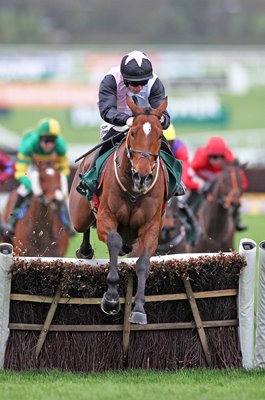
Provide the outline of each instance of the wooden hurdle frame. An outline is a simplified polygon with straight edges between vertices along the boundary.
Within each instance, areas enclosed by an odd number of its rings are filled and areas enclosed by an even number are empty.
[[[239,280],[239,290],[233,289],[211,291],[194,293],[189,280],[183,279],[186,293],[156,295],[146,296],[146,302],[158,301],[189,300],[194,322],[159,323],[143,325],[134,325],[129,323],[129,317],[133,300],[133,281],[132,276],[129,277],[125,297],[120,299],[121,303],[125,304],[123,324],[115,325],[56,325],[52,323],[58,304],[100,304],[101,298],[70,298],[62,297],[59,288],[54,297],[16,294],[11,292],[11,278],[9,271],[13,261],[13,250],[12,245],[4,243],[0,245],[0,284],[2,288],[0,292],[0,366],[3,369],[5,349],[10,330],[29,330],[40,331],[36,349],[36,358],[38,358],[49,331],[73,331],[78,332],[122,331],[123,349],[125,355],[128,350],[131,331],[148,330],[156,330],[185,329],[196,328],[204,354],[207,365],[211,367],[211,357],[204,328],[227,326],[239,326],[239,333],[243,367],[249,369],[255,367],[254,358],[254,294],[256,259],[256,243],[250,239],[243,239],[240,243],[239,254],[246,258],[247,265],[244,269]],[[237,295],[238,301],[238,319],[219,321],[202,321],[197,306],[196,299]],[[12,300],[32,302],[50,303],[50,307],[43,325],[37,324],[9,323],[9,305]],[[89,265],[98,266],[107,264],[109,260],[76,260],[64,258],[62,262],[73,262],[79,265]],[[187,254],[163,256],[162,259],[182,259],[186,260],[203,256],[216,256],[214,253],[203,254]],[[258,366],[264,366],[265,362],[264,350],[257,349]],[[261,349],[265,340],[258,327],[257,346]],[[262,268],[263,285],[265,285],[265,266],[263,261]],[[135,264],[136,259],[122,259],[128,264]],[[42,258],[46,262],[52,262],[54,258]],[[153,261],[159,261],[162,257],[152,257]],[[260,248],[265,251],[265,246],[260,244]],[[29,261],[32,257],[25,257]]]

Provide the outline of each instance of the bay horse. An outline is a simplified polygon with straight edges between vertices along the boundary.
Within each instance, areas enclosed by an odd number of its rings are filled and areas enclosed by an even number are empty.
[[[31,174],[32,190],[32,196],[28,197],[22,206],[20,214],[16,224],[14,236],[12,240],[14,247],[14,254],[17,256],[52,257],[63,257],[66,253],[69,241],[69,235],[63,223],[60,215],[61,209],[65,201],[65,189],[62,187],[65,183],[60,172],[56,166],[56,160],[42,161],[35,160],[35,166]],[[17,194],[16,189],[10,195],[5,212],[5,219],[7,220],[15,202]]]
[[[138,281],[134,307],[130,316],[130,322],[140,324],[147,324],[147,317],[144,309],[145,297],[145,282],[149,275],[150,263],[150,258],[154,253],[157,247],[160,230],[162,226],[162,218],[166,189],[166,179],[159,154],[162,137],[162,128],[160,119],[167,106],[167,98],[164,98],[160,106],[156,109],[148,108],[144,109],[137,106],[128,96],[127,103],[133,114],[133,124],[127,133],[126,140],[122,141],[116,150],[114,156],[109,158],[104,173],[104,177],[96,218],[96,226],[98,238],[107,245],[110,259],[109,271],[107,277],[107,290],[103,296],[101,303],[101,310],[108,314],[116,314],[120,311],[119,295],[117,289],[119,280],[118,269],[118,257],[124,245],[136,245],[138,256],[136,264],[136,273]],[[78,252],[78,257],[93,258],[93,252],[90,242],[90,226],[94,223],[93,204],[75,190],[80,181],[79,174],[87,171],[91,158],[85,157],[78,168],[72,183],[69,197],[70,215],[73,226],[78,232],[83,232],[83,241]]]
[[[208,253],[221,251],[226,252],[232,251],[235,229],[235,224],[233,216],[235,208],[240,206],[240,199],[243,193],[243,188],[242,173],[244,166],[241,166],[237,161],[232,163],[226,163],[223,170],[214,182],[211,190],[207,195],[204,201],[198,211],[198,222],[202,229],[202,234],[198,242],[195,246],[189,246],[188,251],[191,252],[201,252]]]
[[[177,197],[173,197],[167,206],[165,213],[164,219],[163,226],[160,233],[159,238],[158,246],[156,250],[155,255],[160,255],[175,254],[186,253],[187,249],[187,241],[186,232],[184,224],[181,219],[180,214],[179,201]]]

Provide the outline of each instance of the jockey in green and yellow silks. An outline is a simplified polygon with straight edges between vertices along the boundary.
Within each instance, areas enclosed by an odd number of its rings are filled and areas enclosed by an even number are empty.
[[[66,200],[68,196],[68,178],[70,174],[70,168],[67,153],[67,147],[65,139],[61,135],[61,128],[59,122],[55,119],[51,118],[47,118],[41,120],[35,130],[29,132],[24,135],[18,149],[17,157],[17,161],[15,165],[15,177],[19,184],[17,191],[18,196],[9,222],[9,234],[13,234],[20,208],[26,197],[32,195],[31,173],[35,166],[35,161],[49,161],[52,157],[56,156],[56,162],[64,183],[64,196]],[[67,227],[71,234],[73,234],[68,215],[68,210],[65,210],[69,223]],[[41,192],[37,195],[42,196]]]

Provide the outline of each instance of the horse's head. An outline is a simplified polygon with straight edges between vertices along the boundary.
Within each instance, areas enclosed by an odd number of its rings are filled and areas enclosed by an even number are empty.
[[[232,205],[239,205],[240,199],[242,195],[243,191],[243,186],[242,171],[244,167],[237,162],[230,163],[226,163],[215,184],[212,193],[213,199],[220,203],[224,208],[228,208]]]
[[[133,114],[134,118],[132,126],[128,133],[126,142],[127,154],[130,161],[132,174],[134,185],[134,190],[140,192],[144,192],[149,188],[152,183],[158,160],[162,136],[162,126],[160,120],[167,106],[167,98],[164,99],[159,107],[155,109],[151,108],[139,108],[127,95],[127,103]]]
[[[48,204],[56,201],[61,202],[64,198],[62,187],[62,181],[60,172],[57,167],[55,162],[52,160],[48,161],[40,162],[37,163],[38,169],[38,175],[36,180],[33,179],[32,185],[33,193],[39,197],[40,195],[46,204]]]

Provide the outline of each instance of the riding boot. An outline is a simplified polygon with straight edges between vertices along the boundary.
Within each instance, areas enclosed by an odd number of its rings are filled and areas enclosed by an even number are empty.
[[[202,231],[200,227],[197,222],[196,218],[191,208],[187,203],[182,202],[181,201],[179,205],[180,215],[181,213],[183,217],[184,215],[184,224],[186,229],[188,242],[192,245],[196,245],[202,233]]]
[[[76,234],[76,232],[72,226],[71,222],[67,205],[64,203],[63,202],[60,206],[60,217],[62,222],[65,226],[70,237],[75,236]]]
[[[248,226],[243,224],[240,219],[240,204],[235,204],[233,208],[233,218],[236,230],[239,231],[243,231],[249,228],[248,227]]]
[[[189,194],[187,199],[186,202],[188,206],[192,211],[195,215],[196,215],[203,202],[205,198],[205,194],[194,190],[191,190]]]
[[[15,231],[15,228],[18,217],[21,207],[22,203],[25,201],[25,197],[18,194],[16,200],[15,205],[14,203],[13,209],[10,215],[10,218],[5,228],[6,228],[6,235],[9,236],[13,236]]]

